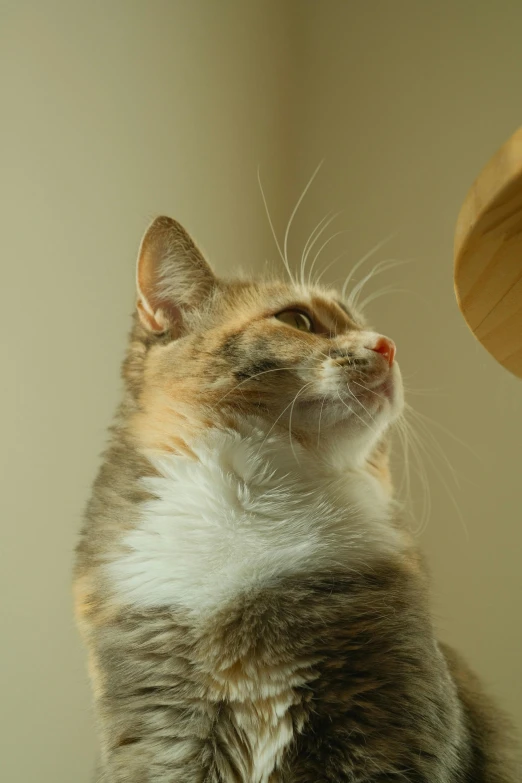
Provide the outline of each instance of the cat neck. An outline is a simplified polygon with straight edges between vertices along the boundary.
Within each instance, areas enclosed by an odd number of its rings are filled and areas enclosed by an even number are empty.
[[[180,605],[196,616],[206,616],[242,593],[287,576],[359,569],[370,561],[398,551],[402,541],[392,522],[393,504],[378,480],[365,470],[355,468],[342,473],[295,441],[249,421],[239,428],[225,430],[210,428],[190,444],[191,455],[163,452],[148,457],[155,474],[142,480],[150,499],[142,505],[139,524],[124,537],[125,553],[112,567],[113,576],[128,599],[145,607]]]

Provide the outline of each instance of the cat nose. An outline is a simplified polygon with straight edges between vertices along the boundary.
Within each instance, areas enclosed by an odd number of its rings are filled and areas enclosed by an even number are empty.
[[[385,358],[390,368],[393,364],[396,352],[396,348],[395,343],[390,339],[382,336],[377,339],[375,344],[371,346],[366,346],[371,350],[381,354]]]

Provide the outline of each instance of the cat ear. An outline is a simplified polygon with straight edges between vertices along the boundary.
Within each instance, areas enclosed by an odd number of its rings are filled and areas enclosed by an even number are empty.
[[[199,307],[211,293],[216,283],[215,276],[194,242],[182,226],[176,221],[163,215],[152,222],[142,240],[137,261],[137,307],[140,321],[150,332],[161,333],[170,329],[179,333],[182,329],[184,313]]]

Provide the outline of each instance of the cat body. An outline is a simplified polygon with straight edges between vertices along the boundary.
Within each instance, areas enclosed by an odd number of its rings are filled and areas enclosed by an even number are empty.
[[[88,649],[101,749],[98,783],[372,783],[390,780],[432,783],[513,783],[518,779],[503,721],[459,658],[436,641],[429,611],[427,578],[420,555],[400,521],[387,466],[387,437],[402,408],[402,387],[393,342],[372,331],[331,292],[298,284],[218,281],[187,234],[175,221],[161,217],[151,226],[142,243],[138,265],[138,307],[124,369],[126,389],[88,509],[77,555],[75,586],[77,618]]]

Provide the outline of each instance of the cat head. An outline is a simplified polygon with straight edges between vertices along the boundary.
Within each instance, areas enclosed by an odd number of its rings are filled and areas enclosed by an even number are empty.
[[[368,328],[359,314],[349,310],[335,291],[288,282],[225,281],[216,277],[193,240],[176,221],[160,216],[147,230],[139,251],[137,274],[137,315],[125,371],[131,393],[137,403],[132,427],[145,447],[155,449],[190,448],[190,440],[206,427],[223,427],[251,419],[263,422],[267,430],[285,432],[310,449],[338,448],[349,462],[373,462],[378,470],[385,455],[386,432],[401,411],[403,403],[401,379],[392,340]]]

